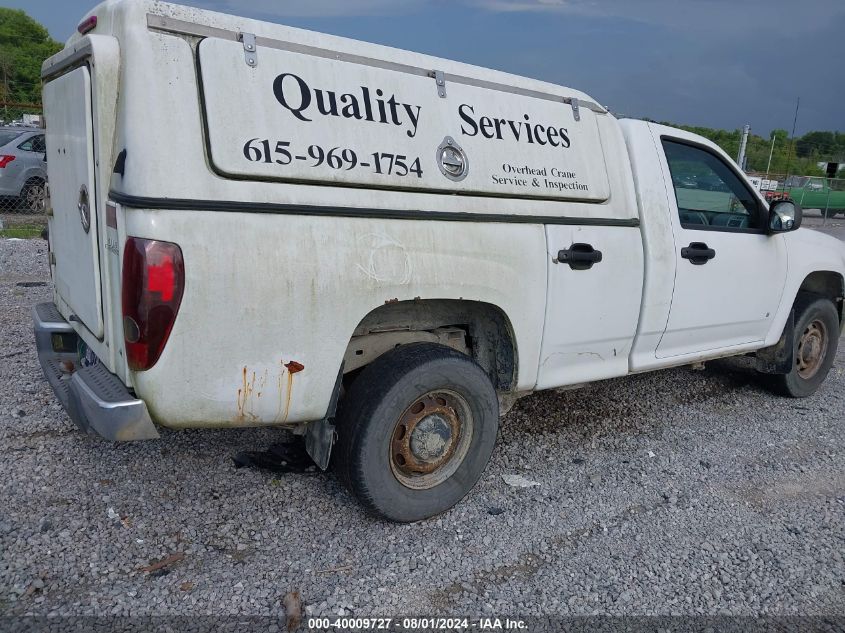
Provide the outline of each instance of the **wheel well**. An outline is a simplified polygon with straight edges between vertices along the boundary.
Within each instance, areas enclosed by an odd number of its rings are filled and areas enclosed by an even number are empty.
[[[396,301],[377,308],[365,316],[354,331],[345,355],[344,372],[356,371],[390,349],[408,343],[423,341],[439,342],[469,355],[484,369],[498,391],[511,391],[515,388],[517,367],[516,347],[510,323],[503,311],[493,304],[473,301],[437,300]]]
[[[799,289],[799,293],[810,293],[826,297],[833,301],[839,313],[840,323],[843,322],[843,298],[845,296],[845,281],[841,275],[837,273],[828,271],[817,271],[807,276],[803,282]]]

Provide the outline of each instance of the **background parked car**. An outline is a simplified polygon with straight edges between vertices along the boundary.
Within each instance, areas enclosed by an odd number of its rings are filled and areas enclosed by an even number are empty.
[[[22,210],[33,213],[43,213],[45,209],[47,176],[45,156],[46,149],[44,131],[40,129],[14,128],[0,128],[0,197],[14,200]]]
[[[826,209],[828,217],[833,217],[839,214],[845,215],[845,180],[816,177],[805,178],[801,177],[793,177],[789,183],[789,194],[793,200],[806,209],[819,209],[824,213]]]

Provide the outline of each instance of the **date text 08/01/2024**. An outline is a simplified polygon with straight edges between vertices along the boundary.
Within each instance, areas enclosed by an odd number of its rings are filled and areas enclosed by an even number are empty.
[[[435,630],[452,630],[456,631],[473,630],[527,630],[527,624],[520,619],[489,617],[474,619],[466,618],[424,617],[383,618],[348,617],[319,617],[308,619],[307,624],[309,630],[353,630],[357,631],[380,630],[422,631]]]

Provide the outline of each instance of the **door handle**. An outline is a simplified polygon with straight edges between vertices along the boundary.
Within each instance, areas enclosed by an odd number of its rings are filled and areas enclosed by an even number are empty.
[[[594,264],[602,261],[602,252],[594,249],[592,245],[581,243],[573,243],[569,249],[559,251],[555,263],[568,264],[572,270],[586,270],[591,268]]]
[[[705,264],[716,256],[715,250],[708,247],[706,243],[698,242],[693,242],[687,247],[683,247],[681,250],[681,257],[688,260],[694,265],[701,265]]]

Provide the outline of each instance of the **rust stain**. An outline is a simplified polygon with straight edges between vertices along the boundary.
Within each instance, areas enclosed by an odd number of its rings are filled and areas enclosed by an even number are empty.
[[[286,422],[288,418],[291,401],[293,381],[293,373],[289,370],[287,374],[287,385],[285,407],[283,420],[281,421]]]
[[[256,380],[256,373],[252,371],[252,379],[250,387],[250,395],[255,390]],[[251,418],[255,419],[255,415],[253,410],[254,408],[254,399],[250,403],[250,409],[249,414]]]
[[[242,386],[238,389],[237,396],[237,411],[236,422],[242,422],[248,418],[252,420],[256,419],[253,409],[254,403],[249,399],[255,390],[256,377],[256,373],[252,372],[251,381],[248,377],[248,369],[245,365],[242,370]]]
[[[277,385],[279,392],[279,403],[275,420],[276,423],[283,423],[287,421],[289,414],[291,404],[293,383],[293,375],[304,370],[304,365],[296,361],[290,361],[286,364],[283,359],[280,362],[281,366],[277,381]]]
[[[257,386],[256,396],[260,398],[264,389],[265,388],[268,376],[268,370],[264,369],[262,376],[258,379]]]
[[[237,396],[237,407],[238,411],[237,420],[242,421],[244,417],[244,409],[247,396],[247,367],[244,365],[242,372],[243,377],[242,380],[242,387],[238,389]]]
[[[283,359],[279,361],[281,366],[279,372],[277,379],[277,384],[279,396],[279,402],[276,415],[274,419],[275,422],[279,422],[281,420],[283,404],[283,376],[285,373],[284,363]]]
[[[286,422],[288,418],[292,399],[293,379],[294,374],[298,373],[304,370],[304,365],[296,361],[290,361],[286,363],[281,358],[278,374],[275,378],[275,386],[278,390],[279,400],[276,412],[273,422],[278,424]],[[259,390],[255,391],[257,396],[261,396],[262,392],[261,389],[264,389],[269,377],[269,373],[266,369],[263,375],[257,383]],[[256,384],[250,385],[248,381],[245,381],[245,388],[251,393]],[[253,373],[253,383],[255,383],[256,377]],[[239,397],[239,408],[240,406],[240,395]],[[252,419],[256,419],[253,414]]]
[[[270,373],[274,374],[275,386],[278,390],[279,400],[274,422],[283,423],[287,421],[289,414],[292,400],[293,376],[305,369],[304,364],[292,360],[286,363],[281,358],[277,376],[270,370],[265,369],[260,374],[256,371],[250,371],[247,365],[241,368],[241,383],[237,391],[235,423],[254,422],[260,420],[255,411],[255,399],[261,397],[271,383]]]
[[[288,418],[291,401],[293,384],[293,375],[304,370],[304,365],[296,361],[292,360],[285,365],[288,371],[287,376],[287,385],[285,409],[283,420],[283,422],[286,422]]]

